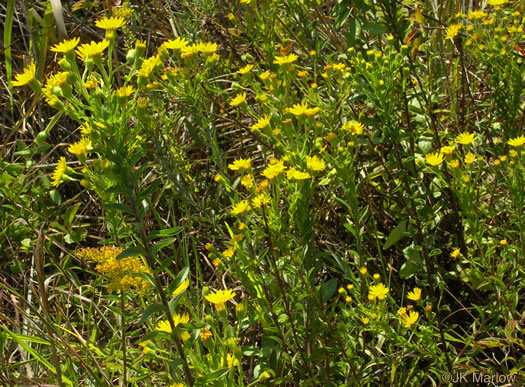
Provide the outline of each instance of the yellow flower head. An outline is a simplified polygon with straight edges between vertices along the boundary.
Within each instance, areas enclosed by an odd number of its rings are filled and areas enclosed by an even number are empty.
[[[370,287],[368,296],[369,300],[375,300],[376,298],[380,300],[384,300],[389,290],[383,283],[379,283],[378,285],[373,285]]]
[[[244,175],[241,180],[241,185],[242,185],[247,189],[251,189],[254,185],[254,179],[252,175],[248,174],[246,175]]]
[[[86,44],[82,44],[79,48],[77,48],[76,52],[80,60],[84,61],[89,58],[101,57],[103,52],[109,45],[109,40],[104,40],[100,42],[91,42]]]
[[[246,96],[247,94],[245,91],[244,93],[240,93],[229,102],[230,106],[236,106],[241,104],[246,100]]]
[[[307,156],[307,169],[317,172],[324,170],[326,168],[326,164],[324,160],[321,159],[317,156],[315,155],[312,157]]]
[[[449,146],[442,146],[440,150],[440,153],[442,153],[446,155],[451,155],[455,149],[455,145],[451,145]]]
[[[69,40],[65,40],[55,45],[51,48],[51,51],[59,53],[68,53],[74,51],[75,48],[78,44],[80,40],[78,37]]]
[[[220,312],[225,310],[225,303],[235,297],[236,293],[229,289],[225,289],[227,290],[219,290],[213,293],[207,294],[209,295],[204,296],[206,300],[215,305],[217,311]]]
[[[361,267],[360,270],[361,275],[366,275],[367,273],[367,268],[365,267]]]
[[[252,70],[254,66],[253,64],[247,64],[247,65],[237,71],[237,73],[242,74],[246,74]]]
[[[474,133],[465,132],[463,133],[462,133],[456,137],[456,141],[458,144],[467,145],[475,141],[477,138]]]
[[[284,161],[281,160],[267,166],[263,172],[261,173],[262,177],[263,175],[266,179],[271,180],[273,179],[282,173],[287,169],[284,165]]]
[[[229,368],[236,367],[238,364],[238,360],[232,355],[228,353],[225,359],[224,356],[221,360],[221,367],[225,367],[227,366]],[[244,0],[242,0],[240,1],[242,2]]]
[[[184,324],[189,322],[189,315],[187,314],[176,314],[172,316],[173,321],[173,325],[176,327],[180,324]],[[162,320],[164,321],[159,322],[156,328],[157,331],[165,332],[171,334],[172,330],[170,322],[167,320]]]
[[[258,195],[253,199],[252,200],[252,207],[256,209],[269,204],[271,199],[271,197],[267,194],[263,193]]]
[[[297,170],[293,167],[290,167],[286,173],[289,180],[303,180],[311,178],[311,177],[310,173],[306,172],[302,172]]]
[[[173,40],[169,40],[163,43],[162,46],[167,49],[176,50],[180,50],[188,46],[189,42],[184,38],[182,38],[178,37],[177,39]]]
[[[460,164],[459,160],[455,159],[449,162],[449,166],[452,168],[457,168],[461,165]]]
[[[464,162],[467,164],[471,164],[476,160],[476,156],[473,153],[469,152],[466,156],[465,154]]]
[[[350,132],[355,135],[359,135],[363,133],[364,129],[364,128],[363,124],[356,121],[351,121],[344,124],[343,125],[343,130]]]
[[[201,43],[198,45],[198,49],[201,53],[206,54],[211,54],[215,53],[218,47],[217,43],[213,43],[209,42],[207,43]]]
[[[291,54],[283,56],[276,56],[273,62],[275,64],[281,65],[285,65],[290,64],[294,62],[298,59],[298,56],[295,54],[291,53]]]
[[[405,327],[408,328],[410,327],[416,323],[419,317],[419,313],[414,311],[410,311],[409,314],[405,314],[401,316],[402,321]]]
[[[432,166],[437,166],[441,164],[444,161],[445,155],[446,154],[434,152],[436,153],[428,153],[425,157],[425,159],[426,163]]]
[[[185,279],[172,293],[173,298],[174,297],[180,294],[185,291],[188,287],[190,282],[189,279]]]
[[[201,340],[205,341],[212,337],[212,332],[206,328],[203,328],[199,336],[200,336]]]
[[[261,130],[265,128],[270,124],[271,116],[269,115],[263,115],[263,117],[259,118],[257,122],[251,126],[251,131]]]
[[[100,19],[95,22],[96,27],[103,29],[107,31],[114,31],[119,28],[126,24],[124,18],[120,17],[111,17],[109,18],[105,16],[104,17]]]
[[[63,177],[65,174],[67,168],[66,159],[65,157],[61,157],[58,162],[55,171],[53,172],[52,179],[53,180],[52,184],[54,187],[58,187],[61,182]]]
[[[155,68],[161,64],[161,61],[159,56],[155,55],[143,61],[139,70],[137,74],[138,76],[146,79],[149,78],[152,73],[155,69]]]
[[[488,4],[490,5],[497,6],[505,4],[509,1],[507,0],[488,0]]]
[[[122,87],[116,90],[116,95],[118,98],[122,98],[129,97],[135,90],[133,86],[129,85],[128,86]]]
[[[300,116],[302,115],[309,116],[313,116],[319,112],[320,108],[316,107],[312,108],[308,108],[308,106],[307,102],[303,102],[300,104],[294,104],[292,108],[288,108],[288,112],[296,116]]]
[[[445,39],[451,39],[455,37],[459,32],[462,27],[462,23],[456,23],[458,24],[453,24],[447,27],[447,33],[445,37]]]
[[[31,63],[26,67],[22,73],[18,74],[15,76],[15,80],[12,82],[13,86],[22,86],[27,85],[32,82],[35,78],[36,72],[36,67],[35,63]]]
[[[68,149],[69,152],[78,156],[79,156],[83,155],[84,157],[93,149],[92,146],[91,142],[88,138],[82,137],[79,141],[75,143],[70,145]]]
[[[509,139],[507,143],[512,146],[515,147],[519,147],[525,144],[525,136],[521,136],[511,139]]]
[[[420,288],[416,287],[415,287],[413,291],[408,293],[407,298],[410,300],[416,301],[416,302],[420,300],[422,291]]]
[[[266,70],[266,71],[259,75],[260,79],[264,81],[270,78],[271,74],[269,70]]]
[[[249,212],[251,208],[248,200],[243,200],[233,205],[231,212],[232,215],[238,215]]]
[[[247,170],[251,169],[251,158],[245,159],[240,159],[236,160],[232,163],[228,165],[228,169],[236,171],[241,170]]]
[[[451,252],[450,256],[454,259],[458,258],[458,257],[460,254],[461,253],[459,248],[456,248]]]

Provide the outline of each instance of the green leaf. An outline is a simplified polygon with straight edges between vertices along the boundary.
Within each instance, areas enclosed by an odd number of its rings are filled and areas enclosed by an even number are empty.
[[[128,248],[121,253],[116,257],[117,260],[128,257],[142,256],[146,254],[146,252],[143,247],[137,246],[133,246]]]
[[[179,286],[180,286],[187,277],[189,273],[189,267],[184,267],[183,269],[179,271],[179,272],[175,278],[166,289],[166,298],[170,298],[173,291]]]
[[[166,307],[162,304],[158,303],[154,303],[156,304],[149,305],[143,313],[138,323],[138,325],[142,325],[148,318],[151,315],[156,312],[161,311],[166,311]]]
[[[73,222],[75,216],[81,204],[81,202],[79,202],[74,205],[68,208],[65,215],[64,219],[64,223],[65,227],[69,229],[71,226]]]
[[[375,36],[380,35],[386,32],[386,30],[385,26],[379,23],[372,22],[368,22],[363,25],[363,30],[367,32],[369,34]]]
[[[321,300],[324,304],[325,303],[331,298],[332,298],[335,293],[337,289],[338,284],[338,280],[337,278],[333,278],[324,283],[321,288]]]
[[[103,204],[103,208],[107,209],[108,210],[113,210],[130,213],[131,214],[133,215],[134,213],[133,209],[129,206],[125,204],[121,203],[106,203],[108,204]]]
[[[168,246],[172,244],[176,241],[176,238],[173,238],[169,239],[158,242],[153,245],[151,249],[153,257],[154,256],[156,256],[159,251],[163,248]]]
[[[403,220],[392,230],[387,239],[385,243],[383,248],[386,250],[402,239],[402,238],[405,234],[407,230],[407,220]]]
[[[174,235],[178,233],[184,229],[183,227],[173,227],[175,228],[171,228],[150,232],[147,237],[147,241],[150,242],[155,239],[158,238],[169,237]]]
[[[407,279],[419,272],[423,266],[423,259],[420,252],[420,246],[411,245],[406,247],[403,251],[404,255],[407,260],[400,268],[400,277],[403,279]]]

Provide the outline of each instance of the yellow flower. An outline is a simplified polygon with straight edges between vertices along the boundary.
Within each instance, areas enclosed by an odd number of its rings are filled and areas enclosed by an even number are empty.
[[[53,172],[52,179],[53,180],[52,185],[56,187],[58,187],[61,182],[62,179],[65,174],[67,168],[66,159],[65,157],[61,157],[58,162],[55,171]]]
[[[73,51],[78,44],[80,40],[78,37],[69,40],[65,40],[53,46],[50,50],[54,52],[61,53],[68,53]]]
[[[248,5],[250,4],[252,0],[240,0],[240,3],[243,4],[248,4]]]
[[[471,164],[476,160],[476,156],[472,153],[470,152],[465,156],[464,161],[467,164]]]
[[[499,242],[501,246],[502,245],[507,245],[508,243],[506,238],[504,239],[503,239]]]
[[[188,288],[189,284],[189,279],[185,279],[172,293],[172,297],[174,297],[180,294],[186,290]]]
[[[364,129],[364,128],[363,124],[356,121],[351,121],[344,124],[343,125],[343,130],[350,132],[355,135],[359,135],[363,133]]]
[[[345,298],[345,302],[348,303],[350,303],[352,301],[352,297],[350,296],[346,296]]]
[[[254,66],[253,64],[247,64],[247,65],[237,71],[237,73],[242,74],[246,74],[252,70]]]
[[[35,63],[31,63],[26,67],[22,73],[18,74],[15,76],[16,80],[12,82],[13,86],[22,86],[27,85],[32,82],[35,78],[36,71],[36,67]]]
[[[525,136],[522,135],[513,139],[509,139],[507,143],[512,146],[515,147],[519,147],[525,144]]]
[[[276,56],[273,62],[274,64],[283,65],[290,64],[294,62],[298,59],[298,56],[295,54],[291,53],[291,54],[283,56]]]
[[[459,248],[455,248],[451,253],[450,256],[454,259],[456,259],[460,254],[461,253]]]
[[[425,156],[425,160],[427,164],[429,164],[433,166],[437,166],[441,164],[444,160],[445,156],[443,153],[439,153],[435,152],[436,153],[429,153]]]
[[[176,314],[172,316],[173,324],[176,328],[179,324],[184,324],[189,322],[189,316],[188,314],[178,315],[180,314]],[[157,332],[158,331],[164,332],[172,334],[172,329],[170,324],[168,320],[164,320],[160,322],[159,322],[156,328]]]
[[[365,267],[361,267],[360,270],[361,275],[366,275],[367,273],[367,268]]]
[[[140,277],[135,274],[144,273],[151,273],[150,269],[143,264],[141,257],[127,257],[117,260],[116,257],[124,250],[113,246],[104,246],[100,248],[93,248],[79,249],[76,253],[80,258],[96,262],[96,271],[101,274],[109,276],[112,281],[109,287],[110,292],[119,288],[122,291],[126,291],[133,287],[141,290],[145,290],[150,286],[149,282]]]
[[[252,207],[256,209],[269,204],[271,199],[269,195],[263,193],[258,195],[253,199],[252,200]]]
[[[236,171],[239,170],[247,170],[251,169],[251,158],[245,159],[240,159],[236,160],[232,163],[228,165],[228,169]]]
[[[297,168],[292,167],[288,169],[289,170],[285,173],[287,174],[287,178],[290,180],[294,179],[295,180],[302,180],[311,178],[311,175],[307,172],[302,172],[295,169]]]
[[[248,200],[243,200],[238,203],[234,205],[233,206],[231,212],[232,215],[239,215],[250,211],[251,208]]]
[[[259,75],[260,79],[264,81],[265,80],[269,79],[271,74],[269,70],[268,70],[263,73]]]
[[[369,319],[365,317],[361,319],[361,321],[364,325],[368,325],[369,323]]]
[[[442,146],[440,150],[440,153],[442,153],[446,155],[451,155],[455,149],[455,145],[451,145],[449,146]]]
[[[460,164],[459,160],[455,159],[456,160],[452,160],[449,162],[449,166],[452,168],[457,168],[461,165]]]
[[[156,67],[160,65],[161,61],[159,56],[155,55],[143,61],[139,70],[137,74],[139,77],[146,78],[146,79],[150,77],[151,73],[155,70]]]
[[[215,258],[212,262],[212,263],[216,268],[220,266],[222,262],[219,258]]]
[[[284,165],[284,161],[281,160],[276,163],[268,165],[265,169],[261,174],[263,176],[267,179],[270,180],[274,179],[276,177],[282,173],[287,169]]]
[[[211,293],[203,297],[209,302],[214,304],[217,311],[220,312],[225,310],[225,303],[233,298],[236,294],[236,293],[229,289],[225,289],[227,290],[219,290],[213,293]]]
[[[416,287],[415,287],[413,291],[408,293],[407,298],[410,300],[417,301],[421,300],[421,295],[422,291],[420,288]]]
[[[380,300],[384,300],[389,290],[383,283],[379,283],[378,285],[372,285],[369,290],[369,293],[368,298],[371,300],[375,300],[376,298]]]
[[[398,315],[403,316],[407,314],[407,309],[405,307],[401,307],[403,308],[400,308],[397,312]]]
[[[220,254],[225,258],[232,258],[235,253],[236,249],[235,247],[231,246],[224,251]]]
[[[96,27],[103,29],[107,31],[114,31],[119,28],[123,26],[126,23],[123,17],[111,17],[109,18],[105,16],[103,18],[96,21],[95,23]]]
[[[475,141],[477,138],[474,133],[465,132],[463,133],[462,133],[456,137],[456,142],[463,145],[467,145]]]
[[[221,367],[225,367],[227,365],[228,368],[236,367],[238,365],[238,361],[233,355],[229,354],[227,354],[226,358],[222,358],[221,361]],[[250,0],[241,0],[241,2],[245,1],[252,1]]]
[[[481,11],[471,11],[473,12],[469,12],[468,17],[469,20],[476,19],[482,19],[486,17],[487,15],[485,12]]]
[[[213,43],[209,42],[207,43],[201,43],[198,45],[198,49],[201,53],[206,54],[211,54],[215,53],[218,47],[217,43]]]
[[[251,175],[248,174],[243,176],[240,183],[247,189],[251,189],[254,185],[254,180],[252,175]]]
[[[300,104],[294,104],[292,108],[288,108],[288,112],[291,113],[296,116],[300,116],[303,115],[308,116],[312,116],[318,113],[321,110],[317,107],[313,108],[308,108],[308,106],[307,102],[304,102]]]
[[[203,328],[201,331],[200,335],[199,335],[202,340],[205,341],[212,337],[212,332],[206,328]]]
[[[76,51],[77,55],[78,55],[79,59],[84,61],[89,58],[100,57],[104,51],[109,45],[109,40],[104,40],[100,42],[95,42],[93,41],[89,43],[81,45]]]
[[[409,314],[404,314],[406,315],[401,316],[402,321],[405,327],[408,328],[415,324],[417,321],[419,317],[419,313],[418,312],[410,311]]]
[[[135,90],[133,86],[129,85],[128,86],[122,87],[116,90],[116,95],[118,98],[122,98],[129,97]]]
[[[92,146],[91,142],[88,138],[82,137],[79,141],[75,143],[70,145],[68,149],[69,152],[78,156],[82,156],[80,155],[86,156],[92,150]]]
[[[307,156],[307,169],[317,172],[324,170],[326,168],[326,164],[324,160],[320,159],[315,155],[312,157]]]
[[[173,40],[169,40],[163,43],[162,46],[167,49],[176,50],[180,50],[186,47],[189,43],[185,38],[182,38],[178,37],[177,39]]]
[[[254,123],[251,127],[251,131],[260,130],[264,129],[265,128],[270,124],[271,116],[269,115],[263,115],[263,117],[259,118],[259,119],[255,125]]]
[[[244,93],[240,93],[229,102],[230,106],[236,106],[241,104],[246,100],[246,96],[247,94],[245,91]]]
[[[446,33],[445,39],[451,39],[455,37],[459,32],[462,27],[462,24],[460,23],[456,23],[458,24],[453,24],[449,26],[448,25],[447,31],[447,35]]]
[[[490,5],[497,6],[505,4],[509,1],[507,0],[488,0],[488,4]]]

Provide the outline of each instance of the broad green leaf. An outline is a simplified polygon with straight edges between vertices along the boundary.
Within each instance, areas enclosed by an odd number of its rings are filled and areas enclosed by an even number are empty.
[[[148,318],[151,315],[156,312],[161,311],[166,311],[166,307],[162,304],[158,303],[153,304],[149,305],[143,313],[138,323],[138,325],[142,325]]]
[[[162,230],[154,231],[148,234],[147,238],[148,242],[150,242],[155,239],[158,238],[169,237],[174,235],[177,234],[185,228],[181,227],[174,227],[172,228],[164,229]]]
[[[126,249],[122,252],[116,257],[117,260],[128,257],[143,256],[147,253],[146,252],[143,247],[137,246],[133,246]]]
[[[385,250],[389,248],[399,241],[405,234],[407,230],[407,220],[403,220],[392,230],[387,239],[385,243],[384,248]]]
[[[327,281],[322,285],[321,290],[321,301],[324,303],[331,299],[336,292],[338,284],[338,278],[334,278]]]

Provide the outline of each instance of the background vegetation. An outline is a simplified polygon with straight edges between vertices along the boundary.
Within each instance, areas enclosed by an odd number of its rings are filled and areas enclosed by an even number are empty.
[[[0,176],[0,382],[6,385],[56,384],[77,386],[286,385],[439,385],[445,373],[500,375],[499,383],[524,381],[524,265],[525,249],[524,182],[525,144],[523,1],[258,0],[222,1],[10,1],[1,6],[4,61],[2,65]]]

